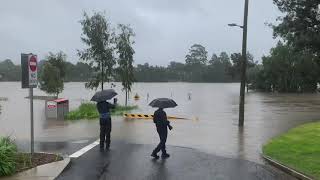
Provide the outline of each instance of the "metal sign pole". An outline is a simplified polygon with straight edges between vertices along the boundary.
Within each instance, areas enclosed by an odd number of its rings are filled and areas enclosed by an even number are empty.
[[[21,82],[22,88],[26,89],[29,88],[30,109],[30,152],[33,157],[34,154],[34,121],[33,102],[33,88],[36,88],[37,86],[37,55],[34,55],[30,53],[28,54],[23,54],[22,52],[21,57],[21,78]]]
[[[33,89],[31,86],[29,89],[30,106],[30,112],[31,128],[30,126],[31,132],[31,142],[30,147],[32,157],[34,153],[34,124],[33,109]]]

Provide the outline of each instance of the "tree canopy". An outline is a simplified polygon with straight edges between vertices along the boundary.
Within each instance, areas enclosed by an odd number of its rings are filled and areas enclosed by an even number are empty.
[[[249,80],[252,84],[253,88],[256,89],[266,91],[289,92],[313,92],[317,89],[317,85],[319,82],[319,66],[317,63],[318,59],[314,55],[308,51],[295,51],[293,47],[289,45],[279,42],[277,46],[271,49],[269,56],[263,57],[263,61],[262,66],[259,66],[258,69],[254,69],[249,71]]]
[[[313,53],[320,55],[320,9],[319,0],[273,0],[275,4],[282,13],[285,15],[278,18],[279,25],[273,25],[274,31],[274,35],[281,37],[289,43],[289,45],[294,47],[298,50],[309,50]]]
[[[40,89],[44,91],[49,94],[53,94],[57,96],[58,98],[58,94],[62,92],[64,88],[64,84],[62,78],[61,78],[59,69],[53,65],[49,62],[45,62],[44,67],[43,66],[40,78]]]
[[[20,81],[21,79],[21,69],[20,65],[15,65],[11,60],[7,59],[1,62],[0,63],[0,81]]]
[[[134,78],[133,56],[135,52],[132,46],[134,42],[132,39],[134,37],[134,33],[132,29],[128,26],[119,23],[118,28],[120,32],[116,38],[116,45],[118,56],[118,66],[119,64],[118,70],[120,79],[122,83],[123,89],[125,90],[126,98],[125,105],[127,106],[129,92],[131,92],[131,88],[133,83],[135,79]]]
[[[239,72],[234,70],[239,68],[237,66],[237,59],[231,60],[230,56],[235,57],[237,53],[229,54],[225,52],[217,53],[217,56],[214,52],[210,60],[205,61],[208,63],[196,63],[192,65],[191,64],[183,63],[183,60],[178,61],[172,61],[166,66],[151,65],[147,63],[143,64],[132,65],[132,72],[120,70],[121,68],[131,68],[131,57],[128,53],[134,52],[134,50],[127,47],[130,51],[129,51],[122,54],[121,57],[130,59],[129,61],[120,61],[120,55],[117,49],[118,61],[118,67],[115,68],[114,81],[123,82],[125,76],[129,77],[134,77],[134,80],[138,82],[239,82]],[[65,61],[65,76],[64,81],[67,82],[73,81],[78,82],[87,82],[91,80],[91,77],[96,77],[96,72],[88,63],[79,61],[75,64]],[[40,77],[44,66],[48,61],[46,60],[39,61],[39,75]],[[121,71],[128,73],[123,76],[121,78]],[[205,50],[204,45],[200,48]],[[207,56],[207,53],[203,53],[203,55]],[[13,66],[19,70],[18,66]],[[191,50],[188,55],[192,54]],[[206,56],[198,56],[202,58]],[[6,72],[3,76],[7,76]],[[13,80],[14,78],[10,79],[8,80]]]
[[[92,77],[90,81],[86,83],[86,87],[92,89],[97,89],[101,83],[101,88],[103,91],[103,85],[105,81],[110,81],[112,77],[114,70],[114,66],[116,63],[114,56],[114,45],[113,47],[114,39],[114,33],[110,26],[110,24],[104,14],[99,12],[95,12],[91,17],[86,13],[83,14],[83,19],[79,22],[82,26],[82,34],[81,39],[83,43],[87,46],[87,49],[77,51],[81,60],[88,63],[95,72]]]

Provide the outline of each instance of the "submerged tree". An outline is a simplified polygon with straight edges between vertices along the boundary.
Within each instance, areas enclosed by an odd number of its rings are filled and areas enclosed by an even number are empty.
[[[116,63],[114,56],[114,33],[110,26],[110,25],[103,13],[95,12],[91,17],[86,13],[84,13],[83,18],[80,22],[82,26],[82,35],[81,40],[88,48],[78,52],[80,59],[88,63],[92,68],[95,72],[91,80],[86,83],[86,88],[97,89],[101,83],[101,89],[103,90],[105,81],[109,82],[113,74],[113,68]]]
[[[46,58],[42,63],[44,63],[45,64],[41,65],[40,80],[40,89],[44,91],[49,94],[55,94],[58,98],[58,94],[62,92],[64,88],[64,80],[66,73],[66,54],[65,54],[61,51],[55,54],[51,52],[49,54]]]
[[[50,54],[46,57],[46,61],[49,62],[49,63],[57,68],[58,68],[60,76],[60,77],[63,81],[66,75],[66,59],[67,57],[65,53],[61,51],[55,54],[51,52],[48,53]]]
[[[259,68],[254,70],[250,70],[249,79],[253,84],[254,88],[268,91],[289,92],[315,92],[317,88],[319,67],[317,63],[317,58],[310,52],[306,50],[297,52],[294,47],[290,46],[290,45],[279,42],[277,46],[271,50],[270,55],[263,57],[263,67],[259,66]],[[256,77],[252,76],[255,75]]]
[[[118,69],[123,88],[126,94],[125,104],[127,107],[129,93],[131,92],[131,88],[133,83],[135,79],[134,78],[133,56],[135,52],[132,46],[134,42],[132,39],[134,37],[134,33],[132,29],[128,26],[119,23],[118,28],[120,30],[120,34],[117,36],[116,40],[116,44],[117,52],[119,56],[118,61],[119,67]]]
[[[44,91],[49,94],[53,94],[57,96],[58,98],[59,93],[61,93],[63,91],[64,87],[63,81],[61,77],[59,69],[51,64],[50,62],[46,62],[43,68],[42,69],[40,79],[40,89]]]

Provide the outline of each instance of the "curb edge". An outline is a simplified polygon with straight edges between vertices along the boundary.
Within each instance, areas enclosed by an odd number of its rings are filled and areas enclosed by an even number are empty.
[[[263,158],[265,160],[270,164],[279,169],[280,169],[285,172],[288,173],[293,176],[301,180],[313,180],[315,179],[302,173],[285,165],[284,165],[281,163],[275,160],[268,156],[261,154],[261,155]]]

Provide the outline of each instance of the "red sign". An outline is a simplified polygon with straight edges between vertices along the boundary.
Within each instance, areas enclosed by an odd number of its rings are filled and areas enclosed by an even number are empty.
[[[56,108],[56,106],[54,105],[48,105],[48,107],[49,109],[54,108]]]
[[[30,58],[29,62],[29,66],[31,71],[34,72],[37,70],[37,60],[36,56],[32,55]]]

